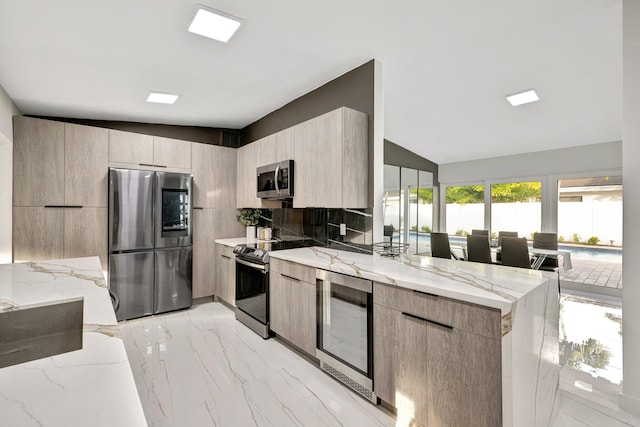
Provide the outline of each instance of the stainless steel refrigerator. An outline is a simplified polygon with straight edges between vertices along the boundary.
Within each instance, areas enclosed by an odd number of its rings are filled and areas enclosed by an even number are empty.
[[[192,226],[191,221],[192,177],[188,174],[121,169],[109,169],[109,287],[115,299],[116,316],[119,321],[189,307],[192,303]]]

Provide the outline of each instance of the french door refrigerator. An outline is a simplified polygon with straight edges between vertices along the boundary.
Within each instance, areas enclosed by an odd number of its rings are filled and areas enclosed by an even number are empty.
[[[192,303],[192,227],[191,222],[192,176],[187,174],[111,168],[109,172],[109,287],[115,298],[116,316],[119,321],[189,307]]]

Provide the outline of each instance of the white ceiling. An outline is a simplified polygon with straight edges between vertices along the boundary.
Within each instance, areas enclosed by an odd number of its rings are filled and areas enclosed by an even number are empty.
[[[437,163],[442,163],[620,140],[622,117],[622,0],[386,0],[263,1],[200,0],[203,4],[241,18],[245,23],[226,45],[186,32],[198,0],[1,0],[0,5],[0,83],[25,114],[236,128],[241,128],[307,92],[373,58],[382,62],[385,94],[385,137]],[[512,108],[503,96],[535,87],[542,101]],[[149,90],[178,93],[182,95],[174,106],[145,103]]]

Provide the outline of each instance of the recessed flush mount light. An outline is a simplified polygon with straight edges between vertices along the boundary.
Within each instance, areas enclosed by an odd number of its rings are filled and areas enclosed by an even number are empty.
[[[534,89],[506,96],[506,99],[510,102],[512,106],[517,106],[537,101],[540,99]]]
[[[179,95],[166,93],[154,92],[150,92],[146,102],[156,103],[169,104],[174,104],[179,97]]]
[[[191,32],[206,37],[226,43],[233,35],[242,23],[238,19],[214,10],[204,8],[200,6],[195,16],[188,29]]]

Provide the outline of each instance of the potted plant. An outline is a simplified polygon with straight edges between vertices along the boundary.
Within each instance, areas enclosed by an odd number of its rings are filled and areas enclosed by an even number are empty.
[[[236,215],[237,220],[246,226],[246,235],[247,239],[256,238],[256,225],[258,224],[261,212],[260,209],[247,208],[243,208],[237,216]]]

